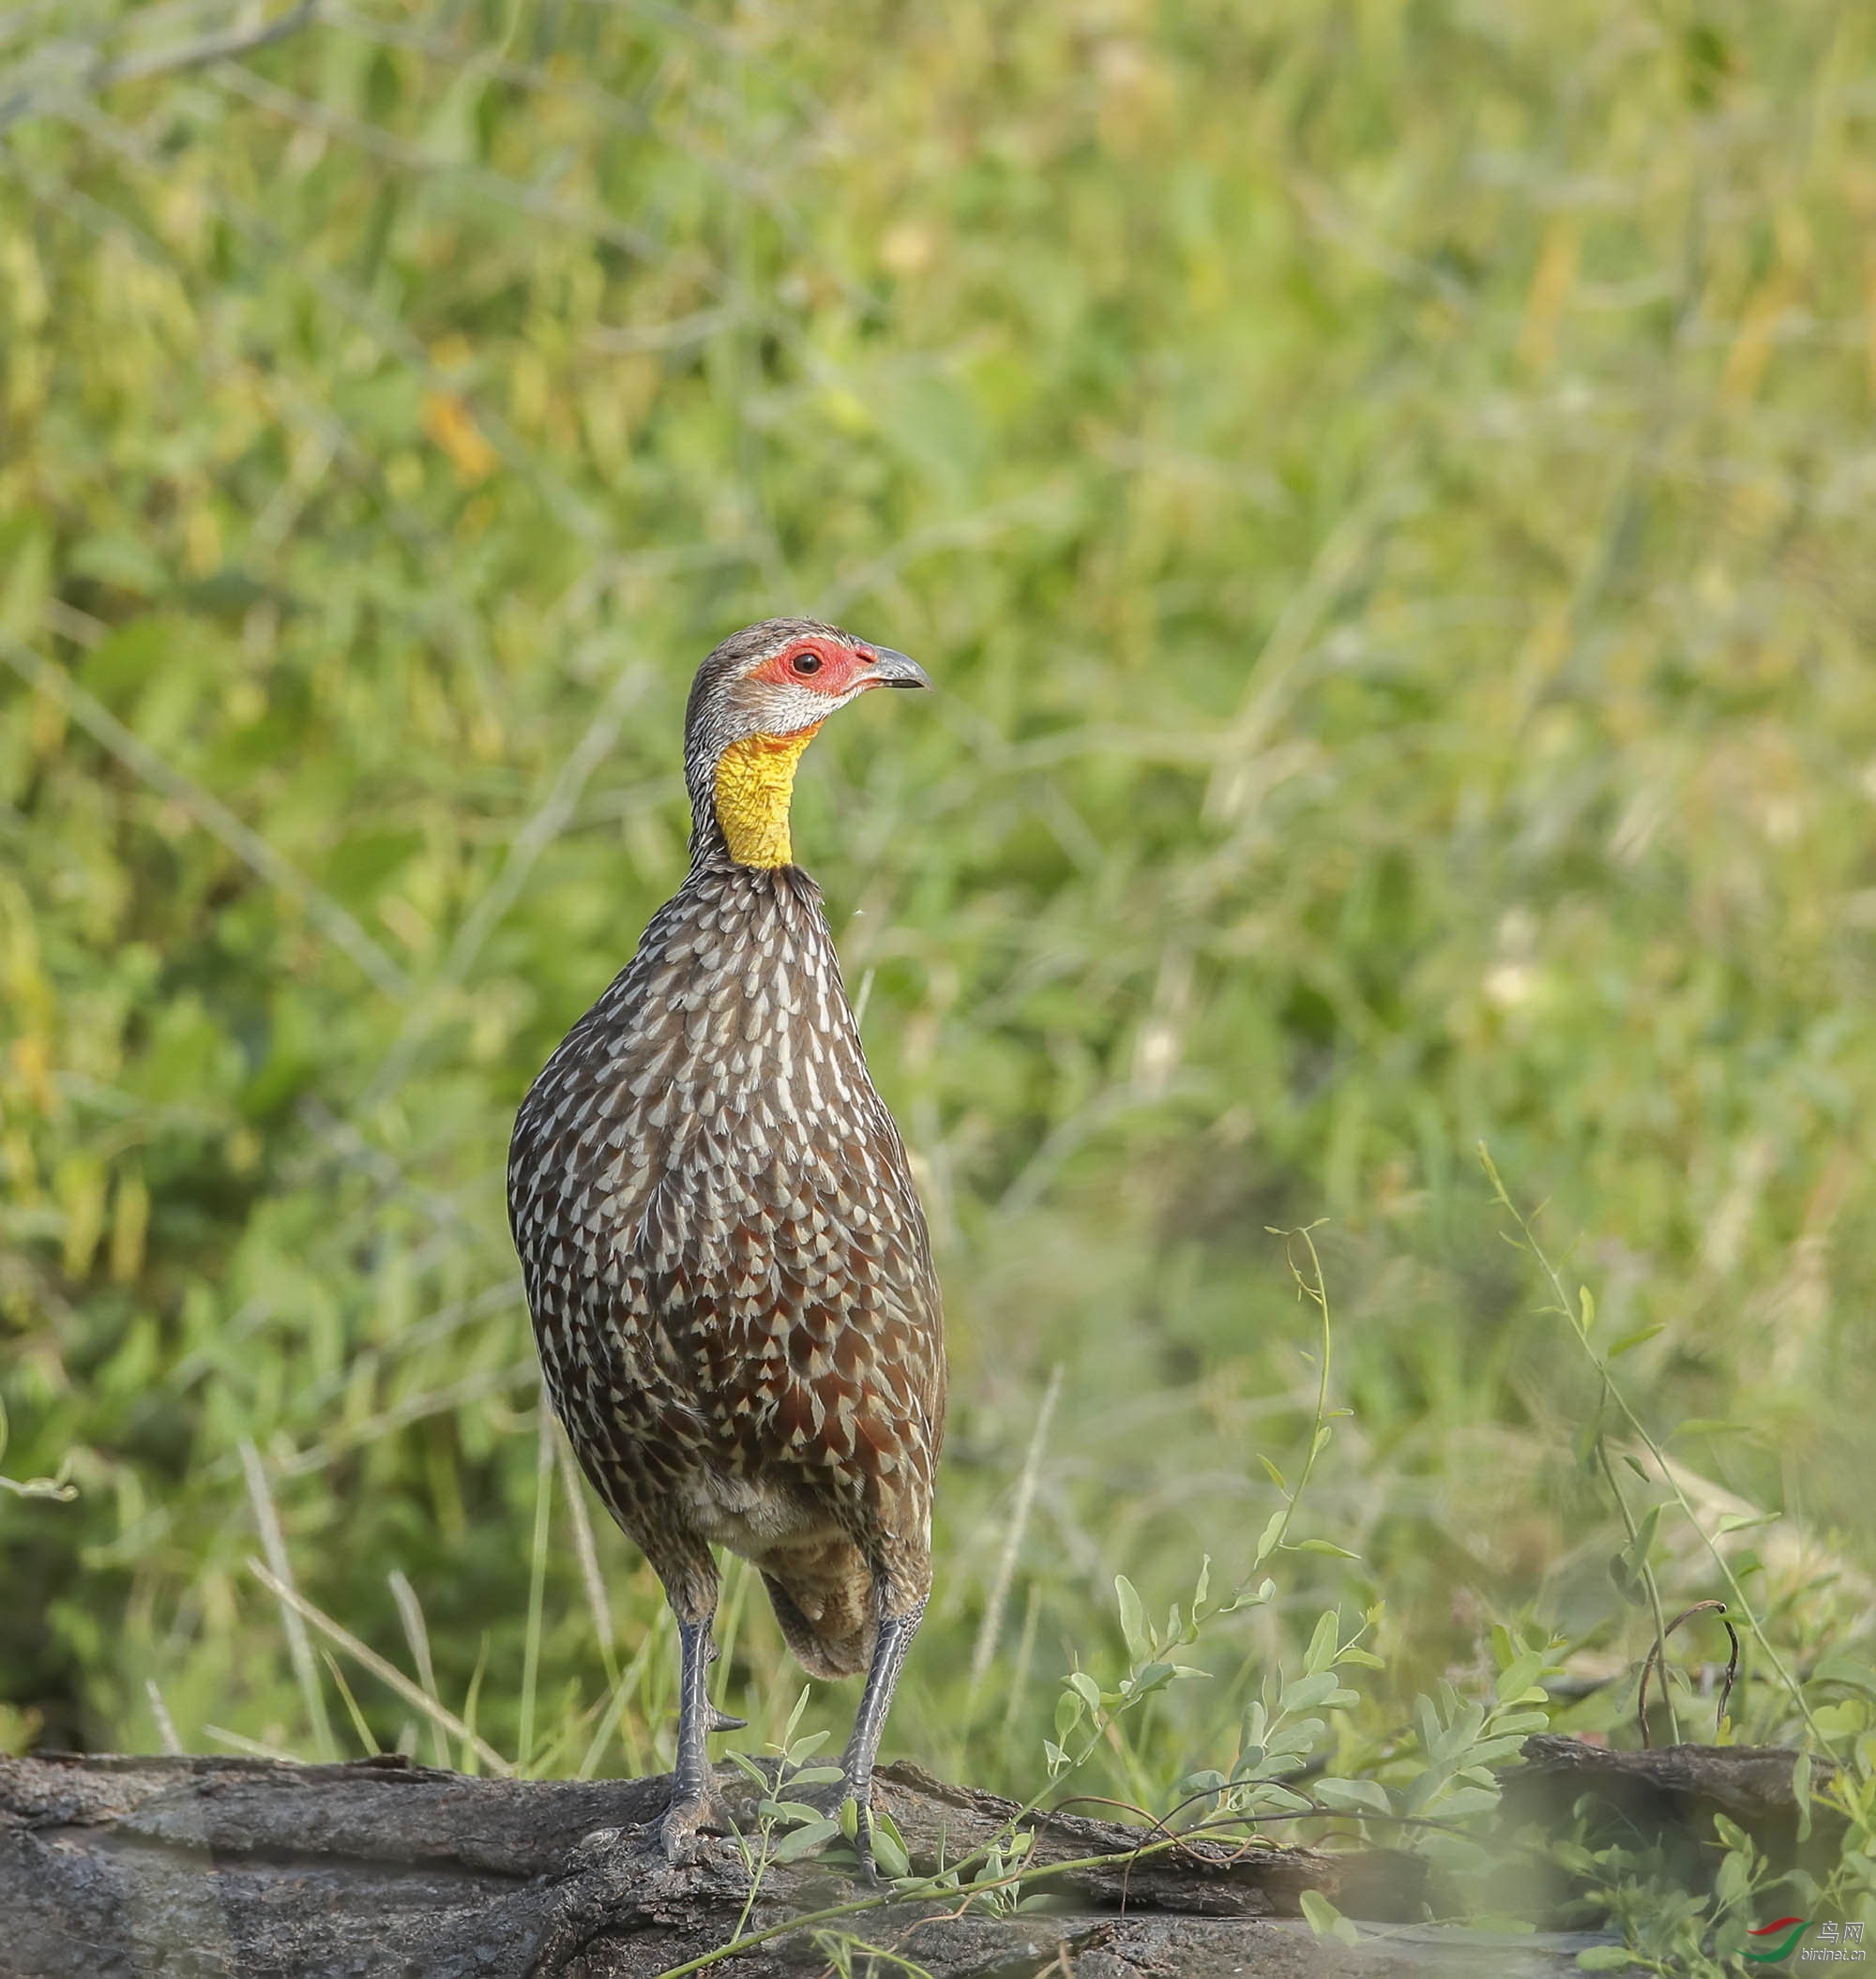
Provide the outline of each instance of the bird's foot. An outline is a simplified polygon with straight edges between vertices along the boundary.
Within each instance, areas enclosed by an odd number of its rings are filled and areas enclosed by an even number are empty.
[[[877,1823],[870,1780],[863,1786],[844,1777],[838,1785],[828,1790],[824,1804],[827,1815],[839,1823],[841,1832],[855,1859],[855,1876],[868,1888],[877,1887],[881,1874],[877,1857]],[[887,1842],[896,1840],[896,1828]],[[889,1854],[898,1852],[889,1847]]]
[[[844,1833],[847,1823],[847,1806],[853,1806],[854,1832],[851,1843],[855,1852],[859,1881],[870,1889],[877,1886],[879,1880],[870,1790],[862,1795],[855,1792],[843,1784],[840,1818]]]
[[[693,1866],[700,1859],[703,1834],[727,1835],[732,1831],[725,1808],[714,1787],[706,1782],[691,1790],[674,1789],[669,1805],[650,1832],[654,1846],[660,1851],[667,1866],[673,1869]]]
[[[708,1784],[697,1790],[674,1795],[656,1822],[591,1832],[572,1849],[530,1971],[531,1979],[547,1979],[565,1971],[590,1944],[609,1931],[632,1928],[640,1917],[662,1917],[744,1899],[749,1890],[749,1870],[719,1798]]]

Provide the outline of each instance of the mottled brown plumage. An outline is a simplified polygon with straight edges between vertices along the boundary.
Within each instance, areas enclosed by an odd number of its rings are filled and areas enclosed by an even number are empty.
[[[522,1105],[509,1155],[509,1209],[549,1390],[589,1480],[659,1575],[679,1622],[685,1657],[677,1774],[661,1839],[675,1859],[709,1807],[704,1731],[726,1725],[704,1695],[719,1581],[711,1547],[727,1547],[760,1568],[789,1647],[819,1677],[870,1671],[846,1762],[846,1790],[866,1812],[874,1751],[900,1665],[930,1586],[930,1520],[946,1397],[941,1311],[925,1224],[899,1131],[871,1083],[817,886],[788,859],[787,804],[794,757],[823,718],[874,685],[928,685],[911,661],[810,621],[779,620],[738,633],[704,662],[689,699],[685,756],[694,814],[690,872],[653,920],[630,962],[557,1049]]]

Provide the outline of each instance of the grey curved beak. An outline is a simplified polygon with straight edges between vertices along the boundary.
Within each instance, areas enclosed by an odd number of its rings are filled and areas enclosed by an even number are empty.
[[[888,648],[875,646],[872,650],[876,668],[876,684],[899,688],[931,689],[932,684],[923,669],[904,654]]]

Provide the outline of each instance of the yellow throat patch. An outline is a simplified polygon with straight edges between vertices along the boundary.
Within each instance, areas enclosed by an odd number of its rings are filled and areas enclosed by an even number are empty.
[[[777,867],[793,863],[789,823],[793,784],[798,760],[818,729],[818,724],[789,735],[750,735],[729,745],[720,755],[715,771],[714,796],[717,813],[734,860],[748,866]]]

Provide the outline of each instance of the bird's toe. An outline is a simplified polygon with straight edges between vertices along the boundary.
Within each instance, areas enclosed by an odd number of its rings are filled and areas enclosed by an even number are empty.
[[[721,1802],[714,1792],[707,1790],[692,1794],[675,1794],[652,1831],[652,1840],[667,1866],[673,1868],[691,1867],[699,1861],[703,1849],[703,1837],[706,1833],[726,1834],[730,1826]]]
[[[727,1829],[719,1802],[708,1794],[674,1800],[655,1823],[591,1832],[570,1851],[529,1970],[530,1979],[551,1979],[566,1971],[596,1938],[609,1931],[634,1928],[638,1919],[666,1912],[673,1906],[698,1902],[736,1903],[748,1892],[748,1869],[738,1845],[706,1831]]]

